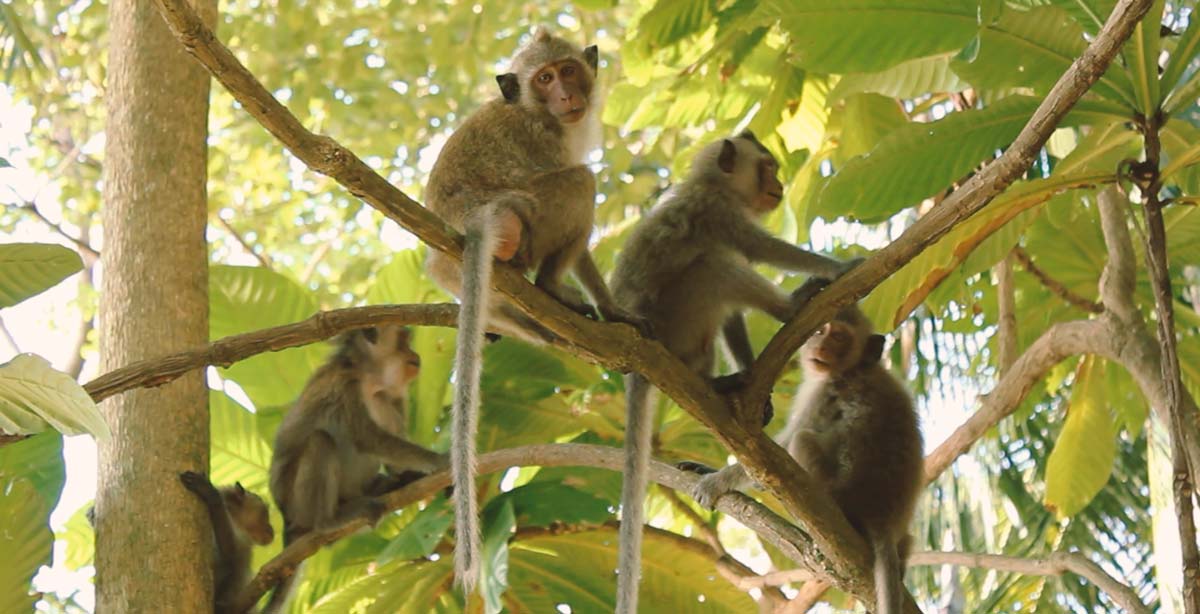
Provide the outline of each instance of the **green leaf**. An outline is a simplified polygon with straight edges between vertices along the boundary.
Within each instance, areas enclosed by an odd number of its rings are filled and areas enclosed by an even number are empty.
[[[1079,25],[1060,9],[1047,6],[1027,11],[1005,10],[999,21],[981,28],[978,54],[970,61],[955,60],[951,65],[955,73],[979,89],[1001,89],[1018,86],[1032,88],[1036,94],[1045,95],[1063,73],[1086,48],[1087,42]],[[1118,67],[1105,73],[1090,91],[1115,101],[1134,107],[1133,97],[1128,79]]]
[[[588,383],[568,370],[563,362],[547,351],[507,339],[488,345],[484,353],[484,372],[481,380],[482,400],[479,435],[479,450],[500,449],[532,443],[541,443],[578,431],[580,426],[564,394],[556,394],[564,387],[582,387]]]
[[[0,429],[11,434],[31,434],[41,432],[47,425],[66,435],[90,434],[99,440],[107,440],[111,435],[95,403],[84,389],[71,377],[54,369],[44,358],[31,354],[20,354],[0,367]]]
[[[69,276],[81,270],[83,266],[80,256],[75,252],[62,246],[51,244],[27,243],[0,244],[0,308],[9,307],[51,288]]]
[[[913,123],[895,131],[885,139],[868,155],[852,160],[833,177],[820,194],[813,214],[827,219],[848,216],[867,222],[881,222],[899,211],[941,191],[1011,142],[1019,132],[1040,102],[1034,98],[1014,96],[1002,100],[985,109],[952,113],[942,120],[931,123]],[[1124,118],[1111,116],[1106,108],[1081,102],[1060,125],[1065,126],[1093,123],[1108,124]]]
[[[750,127],[757,135],[767,135],[772,133],[780,123],[785,110],[800,105],[805,87],[806,71],[792,64],[789,60],[786,50],[778,56],[776,67],[773,71],[774,79],[769,93],[751,122]]]
[[[969,87],[950,68],[950,54],[943,54],[906,61],[880,72],[868,73],[852,73],[841,78],[830,94],[830,102],[836,102],[856,92],[874,93],[893,98],[906,99],[914,98],[932,92],[958,92]]]
[[[816,151],[823,142],[830,112],[826,102],[830,86],[828,79],[810,75],[804,81],[803,93],[798,103],[790,113],[785,111],[782,121],[775,128],[789,151],[805,150]]]
[[[907,124],[907,117],[895,99],[873,94],[855,94],[846,98],[839,122],[841,137],[836,153],[838,162],[865,154],[873,150],[886,135]]]
[[[378,563],[383,564],[396,560],[407,560],[430,556],[440,542],[453,521],[453,512],[449,504],[449,500],[444,497],[438,497],[429,503],[423,510],[417,511],[412,521],[408,524],[392,539],[378,557]]]
[[[74,513],[64,526],[63,531],[55,535],[56,540],[65,542],[66,546],[65,550],[66,554],[63,564],[70,570],[77,570],[85,566],[94,565],[94,543],[95,537],[93,528],[87,518],[87,512],[92,508],[91,504],[85,504]]]
[[[588,523],[597,524],[610,519],[609,504],[606,500],[564,484],[540,481],[530,483],[500,494],[488,503],[488,508],[510,502],[516,518],[517,525],[522,527],[537,526],[547,526],[557,523]]]
[[[214,339],[296,322],[313,315],[317,310],[316,300],[311,293],[280,273],[262,268],[218,265],[210,268],[210,338]],[[277,406],[289,403],[299,395],[311,373],[327,356],[328,350],[319,343],[308,346],[261,354],[222,370],[222,374],[240,385],[256,406]]]
[[[30,612],[36,598],[30,594],[31,580],[42,565],[51,565],[53,536],[48,524],[49,515],[58,501],[65,479],[65,468],[62,456],[62,437],[56,433],[47,433],[0,447],[0,528],[0,549],[4,554],[4,564],[0,566],[0,612]]]
[[[232,484],[239,481],[247,489],[265,496],[268,491],[267,480],[271,456],[271,447],[259,431],[256,415],[240,405],[220,390],[209,390],[211,445],[211,478],[214,484]]]
[[[1164,222],[1167,233],[1167,243],[1169,252],[1169,260],[1178,264],[1200,264],[1200,208],[1194,207],[1168,207],[1164,215]]]
[[[879,71],[908,60],[958,50],[974,36],[977,28],[977,2],[964,0],[767,0],[763,3],[766,14],[779,17],[784,28],[791,36],[798,64],[815,72],[836,74]]]
[[[512,499],[505,499],[497,505],[489,505],[483,512],[484,531],[481,552],[483,563],[483,580],[480,586],[480,591],[484,599],[486,613],[495,614],[503,609],[502,596],[508,587],[509,551],[509,539],[516,527],[516,523]]]
[[[641,17],[635,28],[636,33],[633,37],[649,50],[667,46],[710,27],[712,23],[712,16],[709,0],[658,0],[653,7]]]
[[[1047,461],[1045,504],[1061,518],[1073,516],[1085,507],[1107,482],[1111,474],[1116,453],[1116,432],[1111,410],[1105,401],[1103,377],[1094,357],[1088,356],[1082,360],[1071,389],[1071,396],[1063,428]]]
[[[1131,83],[1131,89],[1137,102],[1137,108],[1143,116],[1151,116],[1158,111],[1158,106],[1160,102],[1158,64],[1161,48],[1160,31],[1164,6],[1163,0],[1158,0],[1152,6],[1144,18],[1138,22],[1129,40],[1121,49],[1122,55]]]
[[[1177,86],[1194,79],[1200,66],[1200,23],[1200,19],[1190,19],[1187,28],[1180,37],[1172,50],[1160,79],[1160,87],[1165,96],[1164,107],[1168,108],[1174,106],[1176,99],[1174,92]],[[1195,100],[1186,100],[1188,107]]]

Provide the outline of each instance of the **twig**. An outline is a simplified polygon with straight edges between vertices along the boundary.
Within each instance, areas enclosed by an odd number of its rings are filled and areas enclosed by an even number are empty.
[[[666,498],[675,510],[686,518],[695,528],[718,556],[723,556],[727,554],[714,527],[707,522],[679,496],[677,492],[668,488],[660,488],[661,495]]]
[[[1103,313],[1104,307],[1101,303],[1088,300],[1076,293],[1054,278],[1035,264],[1031,256],[1022,247],[1015,247],[1012,253],[1022,265],[1025,270],[1036,278],[1050,291],[1072,305],[1086,312],[1097,314]]]
[[[569,466],[586,466],[621,471],[624,461],[621,448],[584,444],[544,444],[501,450],[481,455],[478,460],[480,475],[507,470],[511,467],[535,466],[544,467]],[[803,566],[811,563],[812,538],[764,506],[743,495],[721,497],[716,509],[733,517],[782,551],[788,557]],[[252,607],[266,591],[291,574],[303,561],[317,552],[321,547],[369,526],[365,519],[356,519],[329,531],[309,533],[297,540],[260,568],[256,576],[239,596],[235,611],[245,611]],[[385,496],[384,500],[388,510],[397,510],[434,495],[450,484],[449,471],[443,471],[423,478]],[[696,474],[680,471],[665,463],[651,462],[649,480],[676,490],[688,491],[699,478]],[[711,554],[711,549],[701,546]]]
[[[998,361],[999,371],[1002,375],[1008,371],[1018,356],[1018,336],[1015,297],[1015,290],[1012,272],[1012,253],[996,265],[998,304],[998,324],[997,333]]]
[[[215,216],[218,222],[234,239],[243,249],[246,252],[257,260],[264,268],[270,269],[274,268],[272,262],[266,254],[257,252],[253,248],[237,230],[226,220],[219,214]]]

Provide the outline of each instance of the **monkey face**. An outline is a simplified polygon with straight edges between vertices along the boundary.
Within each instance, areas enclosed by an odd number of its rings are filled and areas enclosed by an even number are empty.
[[[862,343],[855,328],[843,321],[835,320],[820,327],[804,344],[801,351],[803,365],[806,370],[820,374],[839,374],[858,363],[862,348]]]
[[[777,207],[783,199],[783,186],[777,177],[778,165],[771,155],[765,155],[759,158],[757,166],[758,188],[754,204],[755,211],[761,214],[768,213]]]
[[[253,542],[259,545],[268,545],[273,541],[274,537],[273,529],[270,523],[268,508],[263,499],[256,494],[244,490],[238,482],[226,495],[226,508],[230,514],[235,524],[247,534]]]
[[[591,81],[586,69],[576,59],[567,59],[549,63],[533,74],[530,85],[536,99],[544,104],[546,109],[563,124],[572,124],[584,119],[588,110]]]

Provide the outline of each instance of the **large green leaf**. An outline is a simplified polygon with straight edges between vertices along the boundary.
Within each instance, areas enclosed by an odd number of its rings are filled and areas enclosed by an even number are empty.
[[[41,565],[51,565],[53,536],[48,524],[49,515],[58,501],[65,479],[65,470],[62,455],[62,437],[56,433],[45,433],[0,448],[0,528],[0,551],[4,551],[4,564],[0,566],[0,612],[29,612],[37,599],[30,594],[32,578]]]
[[[1045,503],[1060,517],[1070,517],[1077,513],[1091,501],[1108,480],[1111,474],[1116,451],[1116,431],[1111,410],[1105,398],[1103,370],[1094,357],[1088,356],[1081,361],[1071,391],[1071,397],[1064,426],[1047,461]]]
[[[1165,0],[1157,0],[1143,19],[1138,22],[1130,39],[1122,48],[1122,54],[1128,74],[1133,97],[1137,104],[1136,108],[1144,116],[1150,116],[1157,112],[1160,101],[1159,60],[1161,49],[1160,31]]]
[[[708,28],[712,25],[711,1],[707,0],[657,0],[654,6],[640,18],[636,26],[636,33],[633,38],[651,50],[672,44],[686,37]]]
[[[1022,128],[1041,100],[1013,95],[983,110],[954,113],[937,122],[909,124],[886,138],[869,154],[852,160],[834,176],[821,192],[814,211],[809,214],[832,219],[839,216],[848,216],[868,222],[882,221],[899,211],[941,191],[1011,142]],[[1110,114],[1108,108],[1081,102],[1060,125],[1107,124],[1124,118]]]
[[[977,27],[977,2],[970,0],[766,0],[763,4],[767,13],[779,17],[785,30],[791,34],[798,64],[816,72],[842,74],[846,73],[879,71],[908,60],[959,49],[975,35]]]
[[[510,502],[518,525],[523,527],[538,526],[549,526],[556,523],[585,523],[598,524],[612,518],[607,501],[567,484],[536,481],[513,489],[499,495],[488,502],[488,507],[500,505],[506,501]]]
[[[482,568],[483,580],[480,586],[487,614],[497,614],[502,608],[502,595],[508,587],[509,551],[509,540],[517,525],[513,507],[513,499],[506,498],[500,500],[498,505],[490,505],[485,508],[482,515],[484,526],[481,548]]]
[[[893,98],[906,99],[914,98],[932,92],[957,92],[969,87],[950,68],[950,54],[941,54],[907,61],[879,72],[869,73],[854,73],[843,76],[830,94],[830,101],[835,102],[855,92],[874,93]]]
[[[311,316],[317,309],[317,303],[312,294],[282,274],[262,268],[226,266],[213,266],[210,271],[210,338],[214,339],[295,322]],[[257,406],[275,406],[287,404],[298,396],[311,373],[326,357],[328,350],[318,343],[303,347],[261,354],[233,365],[222,373],[237,382]]]
[[[84,389],[71,377],[54,369],[45,359],[33,354],[20,354],[7,363],[0,365],[0,430],[12,434],[30,434],[42,432],[48,426],[66,435],[90,434],[101,441],[110,438],[109,430],[95,403]]]
[[[981,29],[977,54],[969,60],[955,60],[951,65],[955,73],[976,87],[992,90],[1018,86],[1032,88],[1035,93],[1044,95],[1087,46],[1082,28],[1063,11],[1054,7],[1046,6],[1027,11],[1005,10],[997,22],[987,25]],[[1093,86],[1092,91],[1112,100],[1134,107],[1133,97],[1128,79],[1118,66],[1110,70]]]
[[[580,387],[588,383],[566,368],[564,362],[548,351],[515,341],[504,339],[488,346],[484,353],[484,371],[481,382],[483,400],[480,420],[479,450],[499,449],[534,443],[543,443],[582,429],[565,394],[558,394],[563,388]]]
[[[94,564],[94,541],[95,537],[92,525],[87,516],[87,512],[92,508],[90,503],[79,508],[65,524],[62,531],[55,534],[56,540],[65,542],[65,558],[62,562],[68,569],[77,570],[85,566]]]
[[[1195,96],[1178,96],[1179,90],[1185,89],[1189,83],[1194,82],[1200,65],[1200,20],[1192,18],[1189,22],[1188,26],[1171,51],[1168,61],[1160,78],[1161,93],[1165,100],[1163,106],[1172,115],[1177,110],[1190,107],[1195,101]]]
[[[395,560],[407,560],[430,556],[453,522],[453,512],[449,504],[449,500],[443,497],[435,499],[421,511],[407,510],[404,512],[412,518],[389,543],[377,558],[382,565]]]
[[[410,388],[410,414],[409,435],[416,442],[429,445],[436,439],[435,429],[446,405],[457,337],[454,328],[416,327],[412,337],[412,347],[421,358],[421,371]],[[403,304],[441,302],[451,299],[447,294],[431,282],[423,267],[425,248],[395,252],[391,261],[379,270],[366,296],[369,304]]]
[[[75,252],[60,245],[31,243],[9,243],[0,245],[0,308],[9,307],[40,293],[56,285],[67,277],[81,270],[83,266],[80,256]]]
[[[246,488],[267,497],[267,479],[271,456],[271,448],[258,429],[256,415],[237,403],[222,391],[212,390],[209,395],[211,440],[211,477],[214,484],[232,484],[239,481]]]

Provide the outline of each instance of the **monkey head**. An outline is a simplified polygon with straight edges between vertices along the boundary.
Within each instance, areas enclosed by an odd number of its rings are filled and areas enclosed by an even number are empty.
[[[834,377],[851,370],[871,366],[878,363],[881,359],[885,339],[883,335],[872,334],[871,324],[856,306],[845,307],[832,321],[818,328],[801,348],[802,365],[807,376],[813,375]]]
[[[358,355],[357,365],[362,379],[364,398],[383,398],[390,401],[407,399],[408,384],[420,373],[420,356],[410,347],[411,331],[405,327],[394,325],[385,325],[353,331],[350,341]]]
[[[598,51],[595,45],[582,49],[565,40],[552,35],[546,28],[538,28],[531,41],[522,48],[513,59],[510,72],[495,77],[507,101],[551,113],[561,124],[575,124],[587,116],[592,103],[591,96],[598,63]]]
[[[269,517],[268,507],[261,497],[254,493],[245,490],[239,481],[232,486],[221,489],[221,493],[226,509],[235,525],[245,531],[252,541],[259,545],[268,545],[273,541],[274,533]]]
[[[731,187],[746,205],[748,213],[756,217],[770,212],[780,204],[783,194],[783,186],[777,176],[779,167],[775,159],[748,129],[735,137],[725,139],[707,146],[701,151],[693,168],[693,174],[703,174]]]

